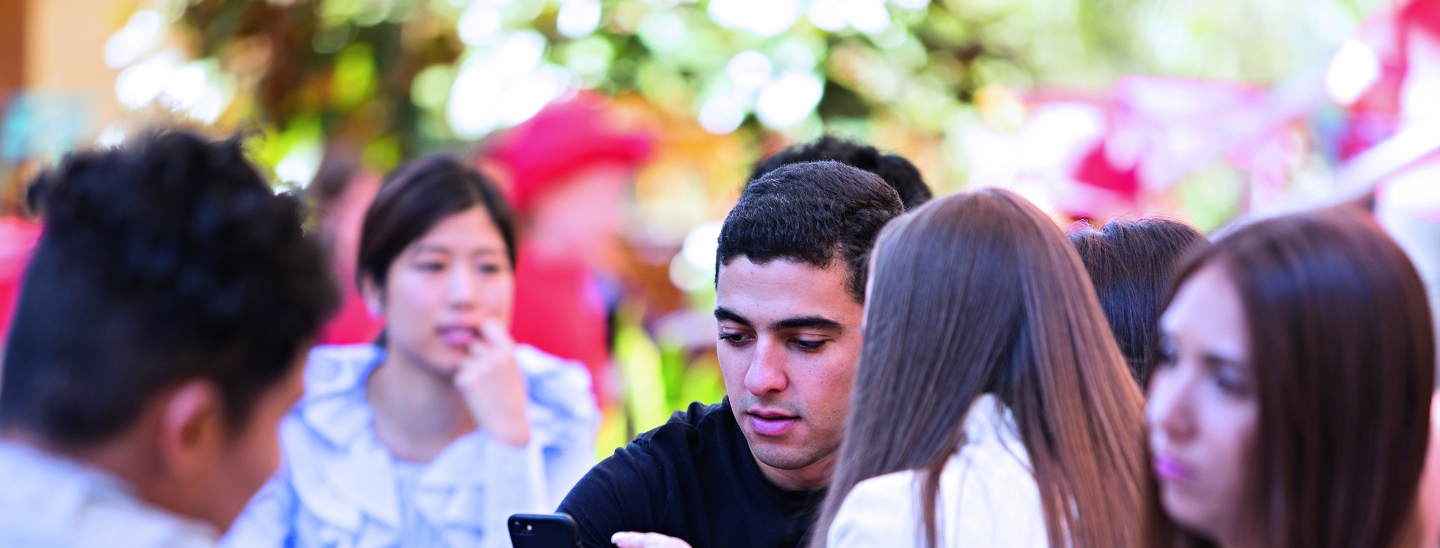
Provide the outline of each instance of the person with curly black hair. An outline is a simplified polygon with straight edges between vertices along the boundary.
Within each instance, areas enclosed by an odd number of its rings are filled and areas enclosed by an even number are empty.
[[[45,228],[25,275],[5,353],[0,403],[0,546],[211,546],[279,465],[276,426],[303,391],[302,363],[321,324],[338,305],[338,293],[323,248],[303,231],[303,203],[290,195],[276,195],[244,155],[238,139],[216,142],[183,131],[160,131],[118,148],[74,153],[33,182],[30,204],[43,214]]]
[[[910,161],[899,155],[882,153],[873,146],[827,134],[811,142],[793,145],[765,159],[754,166],[748,181],[754,181],[782,166],[800,163],[823,161],[835,161],[877,175],[898,193],[906,211],[913,210],[932,199],[932,193],[919,171]]]

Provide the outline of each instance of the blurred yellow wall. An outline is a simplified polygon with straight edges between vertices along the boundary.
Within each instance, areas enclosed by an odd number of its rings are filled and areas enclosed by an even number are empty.
[[[134,0],[25,0],[24,84],[29,91],[44,94],[67,94],[85,96],[94,117],[90,126],[95,132],[124,112],[115,95],[114,86],[117,71],[106,66],[103,57],[104,44],[111,33],[123,23],[123,19],[134,7]]]

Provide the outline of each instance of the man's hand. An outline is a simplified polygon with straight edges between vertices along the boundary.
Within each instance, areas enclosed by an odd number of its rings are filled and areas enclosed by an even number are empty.
[[[476,423],[498,441],[516,447],[529,444],[530,428],[525,408],[528,398],[523,378],[515,361],[515,345],[504,326],[495,321],[487,321],[480,327],[481,337],[471,345],[469,355],[462,360],[454,379],[455,386],[461,393]]]
[[[619,548],[691,548],[689,544],[682,540],[655,533],[619,532],[612,536],[612,543]]]

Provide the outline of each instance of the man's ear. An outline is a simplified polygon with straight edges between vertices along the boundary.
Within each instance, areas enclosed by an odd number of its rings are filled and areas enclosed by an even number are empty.
[[[156,449],[165,473],[174,476],[186,477],[194,474],[222,450],[226,435],[224,411],[219,390],[213,381],[206,379],[192,379],[181,384],[167,395],[162,403],[161,421]]]
[[[379,287],[371,276],[366,275],[361,277],[360,282],[360,290],[362,298],[371,317],[378,318],[382,316],[384,311],[383,306],[384,296],[383,289]]]

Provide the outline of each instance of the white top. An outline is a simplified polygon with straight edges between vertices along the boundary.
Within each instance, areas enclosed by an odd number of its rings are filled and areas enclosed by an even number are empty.
[[[215,546],[218,533],[208,524],[176,515],[140,500],[132,486],[108,473],[66,458],[14,443],[0,442],[0,546],[48,548],[88,547],[143,548],[206,548]]]
[[[942,547],[980,547],[999,548],[1048,546],[1042,505],[1024,445],[1019,438],[1012,414],[994,395],[986,394],[976,399],[969,410],[964,425],[965,439],[941,472],[936,506],[937,542]],[[828,532],[827,545],[833,548],[854,547],[907,547],[924,545],[924,530],[920,515],[920,473],[909,470],[880,476],[862,481],[847,495]]]
[[[221,543],[228,547],[372,547],[401,546],[509,548],[506,520],[510,514],[553,512],[561,497],[591,468],[599,417],[587,372],[578,362],[566,361],[524,344],[516,346],[516,362],[524,377],[529,397],[530,443],[523,448],[501,444],[482,429],[458,438],[427,464],[400,461],[375,436],[373,411],[366,401],[366,380],[385,355],[377,345],[317,346],[306,365],[306,394],[279,426],[283,460],[280,472],[256,495]]]

